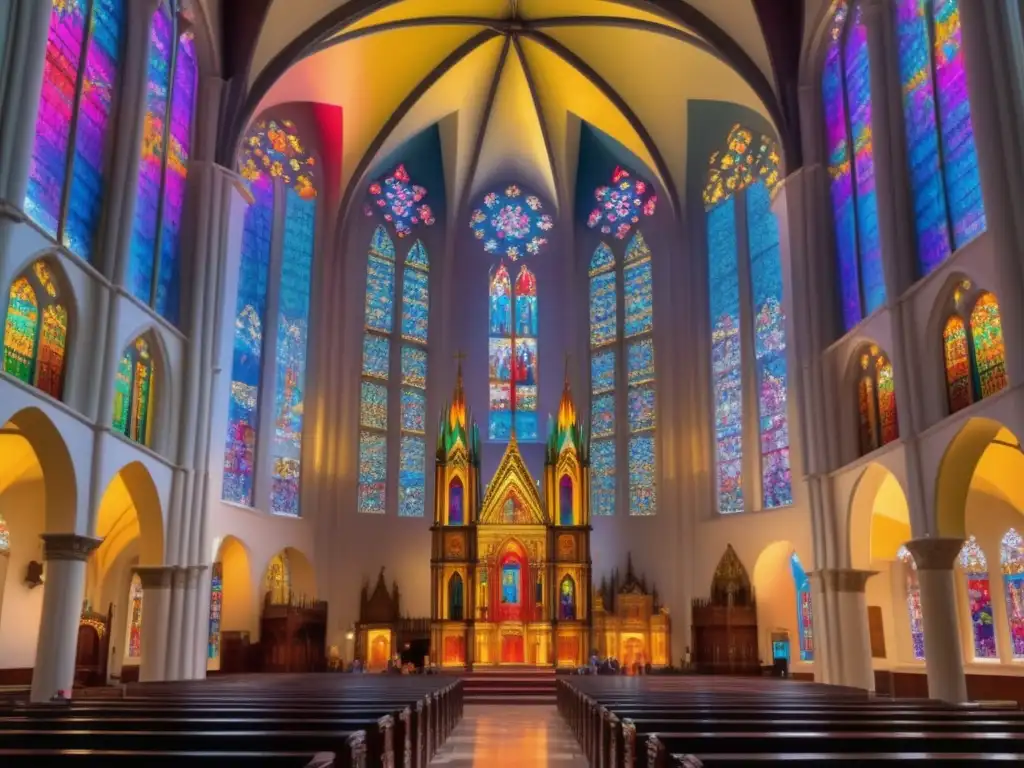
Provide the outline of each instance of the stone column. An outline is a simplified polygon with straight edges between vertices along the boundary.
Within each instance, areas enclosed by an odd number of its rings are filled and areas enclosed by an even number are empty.
[[[834,599],[839,618],[840,668],[839,683],[874,692],[875,684],[871,656],[865,589],[867,580],[878,571],[851,569],[829,569],[821,572],[822,577]]]
[[[143,589],[143,621],[141,633],[141,659],[139,681],[144,682],[167,680],[168,668],[168,647],[172,585],[174,566],[140,566],[132,570],[139,575]]]
[[[31,692],[31,702],[48,702],[59,692],[66,691],[69,696],[73,685],[78,632],[85,584],[86,562],[90,555],[101,543],[101,539],[69,533],[43,534],[45,570],[44,575],[46,581]]]
[[[10,550],[6,548],[0,549],[0,619],[2,619],[3,611],[3,600],[5,589],[7,571],[9,566]]]
[[[961,648],[954,576],[954,563],[964,541],[958,538],[927,538],[909,541],[905,544],[915,560],[920,591],[929,697],[952,702],[963,702],[968,700]]]

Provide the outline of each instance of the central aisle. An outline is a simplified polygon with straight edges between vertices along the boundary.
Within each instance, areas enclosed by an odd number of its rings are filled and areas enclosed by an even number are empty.
[[[447,766],[451,768],[505,768],[545,768],[549,766],[561,768],[586,768],[587,762],[571,733],[554,706],[511,705],[507,706],[480,706],[466,705],[462,720],[431,762],[430,766]]]

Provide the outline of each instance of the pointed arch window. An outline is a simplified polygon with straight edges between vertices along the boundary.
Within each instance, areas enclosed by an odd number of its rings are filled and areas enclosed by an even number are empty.
[[[971,621],[975,658],[997,658],[994,623],[989,581],[987,559],[973,535],[964,543],[959,555],[959,564],[966,576],[966,589]]]
[[[133,659],[141,658],[141,634],[143,599],[144,594],[141,579],[138,574],[133,574],[130,586],[128,600],[128,621],[126,647],[127,651],[126,656]]]
[[[24,208],[29,218],[52,238],[83,259],[92,261],[105,199],[108,168],[112,154],[113,115],[123,63],[127,25],[127,5],[124,0],[53,0],[45,56],[44,73]]]
[[[1024,659],[1024,541],[1021,536],[1014,528],[1010,528],[1001,540],[1001,566],[1003,578],[1012,654],[1014,659]]]
[[[197,91],[197,66],[192,33],[181,21],[176,2],[163,1],[153,16],[150,32],[146,108],[129,263],[128,287],[132,294],[171,322],[177,324],[180,318],[180,236],[186,187],[187,172],[192,140],[192,121]]]
[[[979,400],[997,393],[1008,386],[1005,363],[1005,353],[999,304],[993,292],[973,290],[970,281],[963,281],[955,290],[953,296],[954,309],[944,325],[942,338],[949,412],[954,413]]]
[[[124,352],[118,366],[114,387],[113,428],[130,439],[147,446],[151,444],[152,424],[152,405],[154,400],[155,382],[155,371],[149,343],[145,337],[138,337]]]
[[[387,506],[387,480],[391,454],[389,407],[398,411],[397,512],[400,517],[423,517],[426,505],[426,400],[429,314],[429,253],[421,240],[417,240],[407,249],[400,271],[397,266],[395,245],[384,226],[380,225],[374,231],[368,256],[365,302],[360,415],[358,508],[363,513],[385,514]],[[400,314],[396,319],[396,297],[400,297]],[[397,356],[397,371],[393,370],[392,356]],[[406,233],[419,218],[415,222],[405,221]],[[426,191],[417,186],[421,198]]]
[[[876,345],[871,345],[860,354],[857,387],[857,396],[860,431],[860,451],[863,456],[899,438],[893,368],[886,355]]]
[[[602,241],[595,250],[589,262],[590,310],[591,420],[591,477],[592,513],[598,516],[610,516],[614,514],[616,503],[616,393],[617,361],[619,357],[619,341],[617,308],[618,300],[616,258],[610,247]]]
[[[870,71],[867,34],[860,3],[839,0],[834,9],[822,75],[822,89],[827,153],[843,326],[848,330],[884,304],[886,300],[874,173]]]
[[[763,135],[755,142],[753,131],[736,124],[728,135],[724,150],[711,154],[704,194],[711,328],[711,363],[714,416],[717,503],[720,514],[742,512],[758,497],[762,508],[776,508],[792,504],[788,419],[788,365],[778,224],[771,207],[772,195],[780,180],[779,155],[775,142]],[[745,403],[757,401],[758,430],[756,444],[745,428]]]
[[[800,660],[806,662],[814,661],[813,622],[810,581],[795,551],[790,557],[791,570],[796,590],[797,612],[797,625],[799,641]]]
[[[248,183],[253,199],[245,214],[239,272],[222,494],[224,500],[248,506],[256,505],[280,515],[299,516],[300,505],[301,449],[312,269],[316,243],[317,192],[313,158],[299,136],[297,126],[290,120],[261,120],[254,124],[245,138],[238,160],[241,174]]]
[[[928,274],[955,250],[962,247],[987,229],[970,109],[965,57],[962,47],[958,0],[899,0],[893,5],[899,50],[899,68],[902,87],[905,134],[910,181],[913,194],[919,270],[921,277]]]
[[[3,367],[4,371],[58,399],[62,397],[68,327],[68,313],[62,301],[58,286],[50,267],[40,259],[14,281],[10,287],[4,334],[4,350]]]
[[[0,555],[10,551],[10,531],[8,525],[2,515],[0,515]]]
[[[917,573],[917,566],[911,553],[905,545],[900,547],[897,553],[897,558],[902,567],[905,582],[905,592],[913,654],[915,659],[921,661],[925,660],[924,632],[920,588]]]

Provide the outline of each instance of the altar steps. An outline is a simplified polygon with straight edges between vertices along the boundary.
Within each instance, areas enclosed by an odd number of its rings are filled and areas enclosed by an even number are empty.
[[[499,668],[477,669],[463,675],[464,695],[466,703],[482,705],[494,704],[515,705],[555,704],[556,698],[556,681],[554,668],[543,668],[525,667],[521,668]]]

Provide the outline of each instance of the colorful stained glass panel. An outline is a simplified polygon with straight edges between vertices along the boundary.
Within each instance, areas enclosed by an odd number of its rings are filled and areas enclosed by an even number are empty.
[[[978,392],[983,399],[1004,389],[1007,385],[1005,354],[999,306],[994,295],[990,293],[984,293],[978,299],[971,313],[970,323]]]
[[[220,657],[222,604],[223,606],[223,562],[216,562],[212,564],[211,573],[210,610],[209,624],[208,659],[212,660]]]
[[[401,352],[401,376],[403,385],[412,386],[422,389],[426,388],[427,364],[427,351],[417,348],[403,345]]]
[[[617,293],[616,288],[617,276],[613,270],[590,278],[590,343],[592,347],[600,346],[616,340],[617,335]]]
[[[403,434],[400,444],[399,471],[399,500],[398,513],[400,517],[424,517],[426,499],[425,486],[425,467],[426,457],[425,442],[423,438]]]
[[[1001,566],[1003,577],[1006,607],[1013,659],[1024,659],[1024,541],[1021,536],[1014,528],[1010,528],[1001,540]]]
[[[387,406],[388,392],[385,386],[364,380],[361,384],[360,405],[360,426],[382,430],[387,430]]]
[[[628,421],[630,433],[651,430],[656,426],[655,395],[653,386],[629,387],[627,399],[627,407]]]
[[[591,391],[595,394],[612,391],[615,387],[616,375],[616,353],[613,348],[592,353],[591,358]]]
[[[435,222],[435,216],[429,205],[422,201],[427,195],[426,188],[413,184],[404,164],[400,164],[393,173],[381,182],[372,182],[367,190],[372,201],[364,206],[365,215],[372,216],[376,212],[393,225],[397,236],[401,238],[408,236],[416,225],[432,226]]]
[[[806,662],[812,662],[814,658],[813,627],[813,619],[810,581],[797,556],[794,552],[791,556],[791,569],[797,594],[797,629],[799,640],[800,660]]]
[[[943,331],[943,343],[946,377],[947,394],[950,413],[955,413],[973,402],[970,355],[965,324],[958,315],[951,315],[947,321]]]
[[[877,389],[881,444],[885,445],[896,440],[899,436],[894,377],[892,364],[886,358],[878,358],[876,363],[877,379]]]
[[[28,384],[32,384],[35,370],[37,337],[39,330],[39,304],[35,291],[27,278],[22,277],[15,280],[10,287],[4,335],[4,351],[3,370]]]
[[[653,338],[644,339],[630,342],[627,346],[627,378],[630,385],[640,384],[653,381],[655,373],[654,350]]]
[[[401,427],[403,431],[413,432],[421,434],[425,433],[426,413],[426,397],[423,391],[412,389],[401,389]]]
[[[613,234],[619,240],[624,240],[633,225],[639,222],[641,215],[650,216],[654,214],[657,200],[652,188],[644,181],[638,178],[633,178],[627,170],[621,167],[616,167],[613,173],[610,185],[598,187],[594,193],[598,206],[589,214],[587,225],[590,229],[599,228],[602,234]]]
[[[403,276],[402,321],[401,333],[403,338],[425,344],[427,342],[428,326],[429,298],[428,273],[417,268],[405,267]]]
[[[964,543],[959,555],[960,568],[966,573],[966,584],[968,601],[971,618],[975,658],[997,658],[993,612],[992,607],[987,562],[984,554],[973,535]]]
[[[655,456],[655,437],[648,435],[638,435],[630,438],[628,444],[629,509],[630,515],[640,516],[653,515],[656,511]]]
[[[593,512],[594,516],[613,516],[615,511],[616,479],[616,460],[615,439],[595,440],[591,447],[591,485]]]
[[[526,255],[536,255],[548,243],[547,234],[554,226],[553,218],[548,214],[542,213],[543,205],[538,197],[525,194],[517,185],[511,184],[501,192],[492,192],[485,195],[481,205],[471,213],[470,227],[476,239],[481,241],[485,253],[504,255],[513,262]]]
[[[362,429],[359,438],[359,471],[358,508],[360,513],[385,514],[387,460],[387,441],[384,435]]]
[[[390,353],[390,341],[387,337],[368,332],[364,333],[363,342],[362,374],[369,377],[385,380],[389,377]]]
[[[591,412],[592,435],[593,439],[614,436],[615,430],[615,395],[613,391],[604,394],[595,396],[592,401]]]
[[[372,254],[368,256],[366,297],[365,302],[365,328],[387,334],[392,332],[394,317],[394,296],[395,266],[393,262]]]

